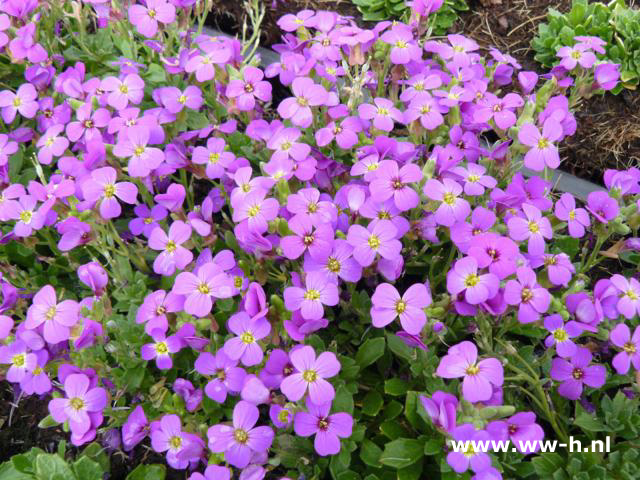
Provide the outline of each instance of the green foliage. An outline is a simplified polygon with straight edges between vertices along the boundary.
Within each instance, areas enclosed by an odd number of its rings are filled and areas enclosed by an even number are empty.
[[[620,75],[621,84],[612,91],[617,94],[622,88],[635,89],[640,81],[640,11],[626,6],[624,0],[615,0],[608,4],[587,2],[587,0],[573,0],[571,11],[564,15],[553,8],[549,12],[547,22],[539,24],[538,34],[532,41],[532,48],[536,51],[535,59],[546,67],[551,67],[560,62],[556,53],[559,48],[566,45],[570,46],[575,44],[574,36],[596,36],[607,42],[605,55],[598,55],[603,60],[620,64]]]
[[[404,0],[353,0],[353,2],[361,13],[364,21],[378,21],[399,18],[409,18],[409,9]],[[441,8],[430,16],[429,21],[435,35],[444,35],[450,27],[454,24],[458,16],[459,12],[468,10],[469,8],[465,0],[445,0]]]

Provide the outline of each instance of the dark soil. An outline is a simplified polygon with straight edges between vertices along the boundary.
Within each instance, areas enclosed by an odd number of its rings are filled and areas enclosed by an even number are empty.
[[[625,90],[616,96],[611,94],[593,97],[582,104],[576,113],[578,128],[574,136],[565,140],[561,151],[563,158],[562,169],[582,178],[601,184],[603,172],[608,168],[621,169],[637,165],[640,159],[640,96],[638,92]],[[463,13],[455,26],[455,30],[473,38],[483,47],[493,46],[515,57],[525,69],[543,72],[542,68],[534,59],[534,52],[530,47],[530,42],[537,33],[539,23],[546,21],[546,13],[550,7],[563,12],[570,10],[572,0],[467,0],[471,10]]]
[[[625,90],[617,96],[610,94],[594,97],[581,105],[576,113],[578,129],[574,136],[565,140],[561,150],[563,161],[562,169],[579,177],[601,184],[603,172],[609,168],[622,169],[637,165],[640,159],[640,93]],[[463,12],[451,31],[465,34],[473,38],[484,48],[495,46],[503,52],[511,54],[522,64],[523,68],[544,73],[542,68],[534,59],[534,53],[530,47],[530,42],[537,32],[538,24],[545,21],[549,7],[564,12],[570,10],[571,0],[467,0],[470,10]],[[280,0],[273,3],[269,0],[262,0],[267,11],[262,25],[262,45],[267,47],[279,42],[281,32],[276,24],[278,18],[287,13],[294,13],[305,8],[331,10],[354,18],[361,24],[359,12],[349,0]],[[214,13],[209,20],[210,25],[228,33],[239,34],[246,16],[242,2],[238,0],[215,0]]]

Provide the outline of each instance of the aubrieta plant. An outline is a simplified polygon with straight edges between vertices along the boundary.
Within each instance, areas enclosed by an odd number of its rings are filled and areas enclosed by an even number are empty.
[[[294,479],[541,478],[637,478],[638,402],[635,383],[639,358],[640,282],[627,271],[601,269],[602,252],[632,261],[638,248],[640,169],[606,172],[606,189],[591,193],[584,204],[569,194],[556,195],[550,181],[552,170],[562,165],[558,145],[578,128],[567,97],[615,88],[617,66],[592,60],[600,42],[592,37],[562,54],[568,70],[575,60],[582,70],[580,88],[573,88],[562,71],[539,77],[496,49],[483,56],[476,42],[462,35],[428,38],[430,6],[414,1],[411,24],[382,22],[367,30],[333,12],[307,10],[281,17],[280,62],[261,68],[254,54],[258,28],[247,42],[201,33],[209,2],[154,0],[134,2],[6,0],[1,3],[1,60],[11,71],[0,90],[0,241],[0,364],[18,399],[37,394],[50,412],[42,427],[61,426],[76,447],[97,441],[112,452],[151,449],[191,480],[286,478]],[[538,453],[538,448],[514,452],[453,451],[450,440],[589,440],[607,434],[614,449],[605,462],[598,453]],[[279,82],[287,93],[277,98],[271,85]],[[537,174],[527,179],[519,171],[522,164]]]
[[[608,63],[619,64],[620,80],[613,92],[618,93],[624,88],[635,90],[640,82],[640,10],[626,5],[625,0],[613,0],[607,4],[598,2],[588,2],[584,0],[573,0],[571,9],[566,15],[552,8],[549,12],[547,23],[539,23],[538,34],[531,42],[532,47],[536,53],[535,59],[547,68],[559,66],[579,76],[583,68],[589,69],[596,57]],[[610,74],[604,70],[598,73],[603,78]],[[597,37],[597,41],[591,41],[589,37]]]

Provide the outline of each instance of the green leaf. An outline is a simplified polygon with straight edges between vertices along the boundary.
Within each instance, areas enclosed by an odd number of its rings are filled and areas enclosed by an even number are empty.
[[[565,460],[558,453],[545,453],[532,459],[532,461],[536,474],[541,477],[547,477],[553,475],[555,472],[563,467]]]
[[[438,438],[434,438],[425,442],[424,448],[423,452],[425,456],[431,456],[440,453],[444,452],[444,445],[442,441]]]
[[[591,415],[585,411],[582,411],[575,419],[573,423],[581,428],[585,431],[590,432],[600,432],[610,430],[605,426],[601,422]]]
[[[401,438],[392,441],[386,444],[383,452],[380,458],[380,463],[393,468],[400,469],[407,467],[415,463],[423,457],[423,447],[421,441],[414,439]]]
[[[367,465],[376,468],[380,467],[380,458],[382,453],[382,449],[372,441],[365,438],[362,443],[360,447],[360,459]]]
[[[23,454],[18,454],[20,455],[15,455],[11,458],[11,462],[14,468],[18,471],[22,473],[33,473],[33,465],[32,460],[27,455]]]
[[[152,465],[140,465],[133,470],[126,478],[126,480],[164,480],[166,475],[166,468],[162,465],[154,464]]]
[[[375,391],[369,391],[362,401],[362,413],[369,416],[374,416],[378,414],[383,405],[384,401],[382,396],[379,392]]]
[[[393,378],[385,381],[384,390],[387,394],[394,396],[400,396],[406,394],[408,388],[406,382],[398,378]]]
[[[37,456],[35,462],[35,477],[39,480],[52,480],[58,476],[64,479],[72,480],[72,479],[76,478],[68,464],[60,457],[56,454],[48,454],[44,453]]]
[[[77,478],[80,480],[103,480],[104,472],[100,465],[96,462],[85,456],[81,457],[81,458],[74,462],[73,466],[72,466]]]
[[[385,348],[385,339],[381,337],[379,338],[373,338],[366,341],[360,346],[355,359],[360,368],[364,368],[372,364],[384,354]]]

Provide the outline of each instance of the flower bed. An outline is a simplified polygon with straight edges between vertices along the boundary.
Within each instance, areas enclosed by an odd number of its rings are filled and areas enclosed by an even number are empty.
[[[634,478],[638,427],[634,370],[640,363],[636,315],[640,310],[640,285],[636,279],[639,170],[609,171],[604,179],[608,191],[591,193],[583,206],[570,194],[554,195],[549,178],[560,162],[558,146],[579,127],[569,106],[616,87],[616,65],[589,61],[573,83],[557,73],[542,77],[495,49],[483,57],[476,42],[461,35],[430,38],[431,4],[415,1],[409,24],[382,22],[366,30],[334,12],[309,10],[281,17],[281,61],[261,69],[256,55],[261,14],[258,2],[250,4],[253,24],[242,40],[202,35],[209,2],[149,0],[145,3],[4,2],[0,16],[0,59],[6,67],[0,97],[0,213],[1,243],[0,364],[20,403],[24,397],[39,396],[49,413],[39,425],[68,435],[74,452],[34,450],[11,458],[0,470],[8,478],[38,478],[55,468],[63,478],[101,478],[116,458],[129,454],[129,478],[249,479],[272,478],[541,478]],[[516,442],[577,438],[586,443],[605,434],[613,438],[612,454],[539,451]],[[489,453],[468,445],[456,453],[452,441],[514,441],[515,452]],[[599,267],[611,256],[625,263],[613,273]],[[538,174],[526,180],[518,171],[522,164]],[[580,48],[587,52],[597,43],[587,37]]]

